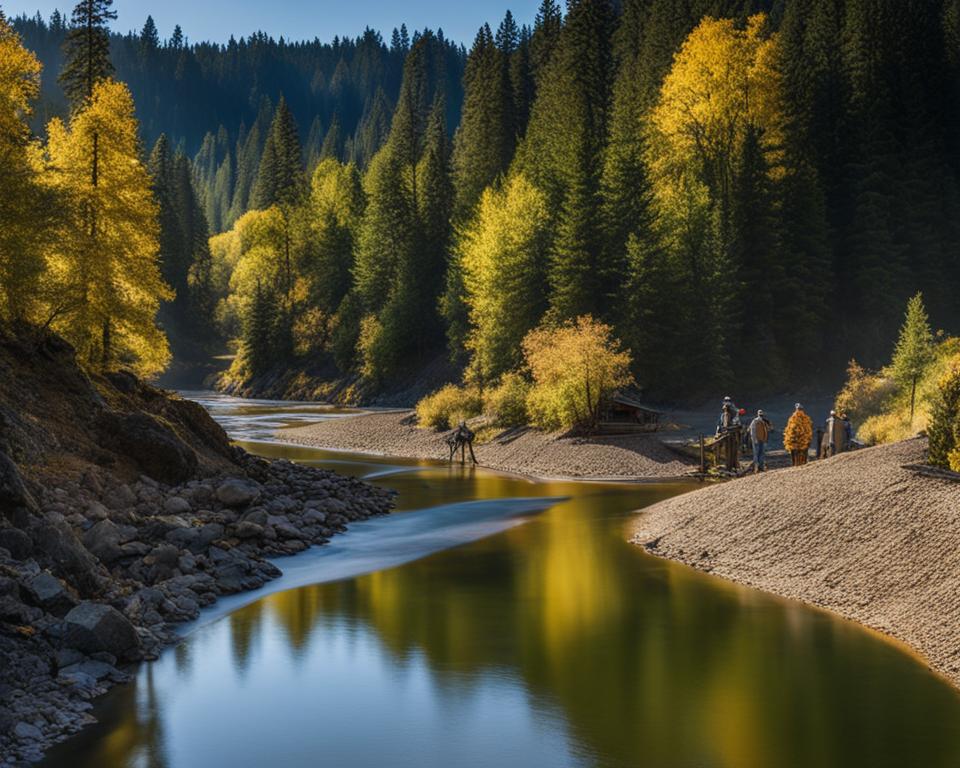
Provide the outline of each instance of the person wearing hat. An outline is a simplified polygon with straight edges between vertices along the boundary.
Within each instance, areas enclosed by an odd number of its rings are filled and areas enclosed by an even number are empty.
[[[787,423],[784,433],[784,447],[790,452],[793,466],[801,466],[807,463],[809,449],[813,435],[813,426],[812,421],[803,408],[802,404],[796,403],[794,412]]]
[[[738,409],[730,396],[724,398],[718,423],[717,430],[717,436],[730,431],[740,426],[741,423]]]
[[[764,412],[761,408],[751,423],[749,428],[751,439],[753,446],[754,468],[754,473],[766,471],[765,462],[766,447],[772,428],[771,422],[766,417]]]

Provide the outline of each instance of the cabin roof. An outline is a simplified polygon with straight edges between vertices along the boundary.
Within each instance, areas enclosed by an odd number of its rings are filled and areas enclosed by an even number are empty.
[[[616,392],[610,398],[610,402],[630,408],[643,411],[651,414],[662,415],[662,412],[641,402],[634,398],[621,392]]]

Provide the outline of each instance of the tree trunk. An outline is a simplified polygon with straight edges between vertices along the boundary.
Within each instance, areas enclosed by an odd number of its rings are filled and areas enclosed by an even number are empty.
[[[911,399],[910,422],[912,428],[914,418],[915,410],[915,404],[917,381],[917,376],[914,376],[912,380]]]
[[[108,370],[111,358],[111,328],[109,318],[103,321],[102,334],[102,367],[104,371]]]

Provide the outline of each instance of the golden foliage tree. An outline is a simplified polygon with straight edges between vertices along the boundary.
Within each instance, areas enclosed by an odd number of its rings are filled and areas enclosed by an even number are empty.
[[[494,381],[503,373],[517,366],[521,359],[520,344],[525,334],[537,324],[545,308],[544,273],[548,215],[545,196],[520,174],[507,181],[502,191],[490,187],[482,194],[475,218],[465,230],[459,244],[461,266],[471,329],[466,346],[472,355],[470,374],[483,384]]]
[[[617,389],[632,384],[630,352],[622,349],[619,341],[614,338],[612,328],[588,316],[580,316],[576,321],[556,327],[546,327],[533,330],[522,340],[525,360],[533,379],[527,402],[530,415],[534,423],[546,429],[555,430],[577,427],[587,429],[596,426],[604,399]]]
[[[62,216],[63,229],[49,262],[59,289],[59,299],[52,311],[54,328],[74,344],[82,361],[105,369],[118,363],[130,366],[145,376],[161,371],[170,359],[167,339],[154,320],[161,301],[172,300],[173,293],[161,278],[158,262],[158,213],[147,170],[143,163],[133,100],[126,86],[110,79],[95,84],[91,98],[71,116],[68,126],[57,118],[48,125],[48,153],[50,183],[67,201]]]
[[[765,14],[755,14],[741,30],[734,19],[705,18],[686,39],[662,85],[658,101],[650,115],[651,137],[649,157],[658,197],[666,200],[690,186],[705,185],[726,216],[729,211],[734,177],[744,141],[751,132],[759,137],[768,166],[774,167],[779,164],[784,138],[784,114],[782,78],[777,65],[778,37],[768,33],[768,21]]]
[[[40,160],[38,147],[32,139],[26,121],[39,91],[41,66],[34,55],[23,47],[20,39],[0,12],[0,316],[13,321],[35,320],[45,284],[42,277],[45,269],[44,247],[49,240],[48,219],[55,207],[39,176]]]

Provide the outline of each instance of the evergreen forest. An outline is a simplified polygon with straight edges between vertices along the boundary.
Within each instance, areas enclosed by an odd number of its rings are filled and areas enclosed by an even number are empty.
[[[908,299],[921,291],[934,328],[957,327],[960,316],[960,0],[567,0],[545,0],[529,26],[507,15],[484,25],[465,46],[436,30],[364,30],[354,39],[287,41],[259,33],[223,44],[189,42],[179,26],[164,37],[149,17],[138,35],[111,32],[112,0],[85,0],[70,16],[0,18],[0,125],[4,170],[0,172],[0,311],[5,319],[54,327],[92,364],[160,373],[173,358],[196,363],[230,349],[237,354],[229,375],[250,382],[282,370],[320,371],[379,390],[440,360],[451,376],[492,387],[523,363],[523,340],[532,331],[589,316],[607,325],[631,355],[632,375],[649,397],[672,400],[695,397],[735,383],[757,389],[803,384],[853,358],[874,366],[887,354]]]

